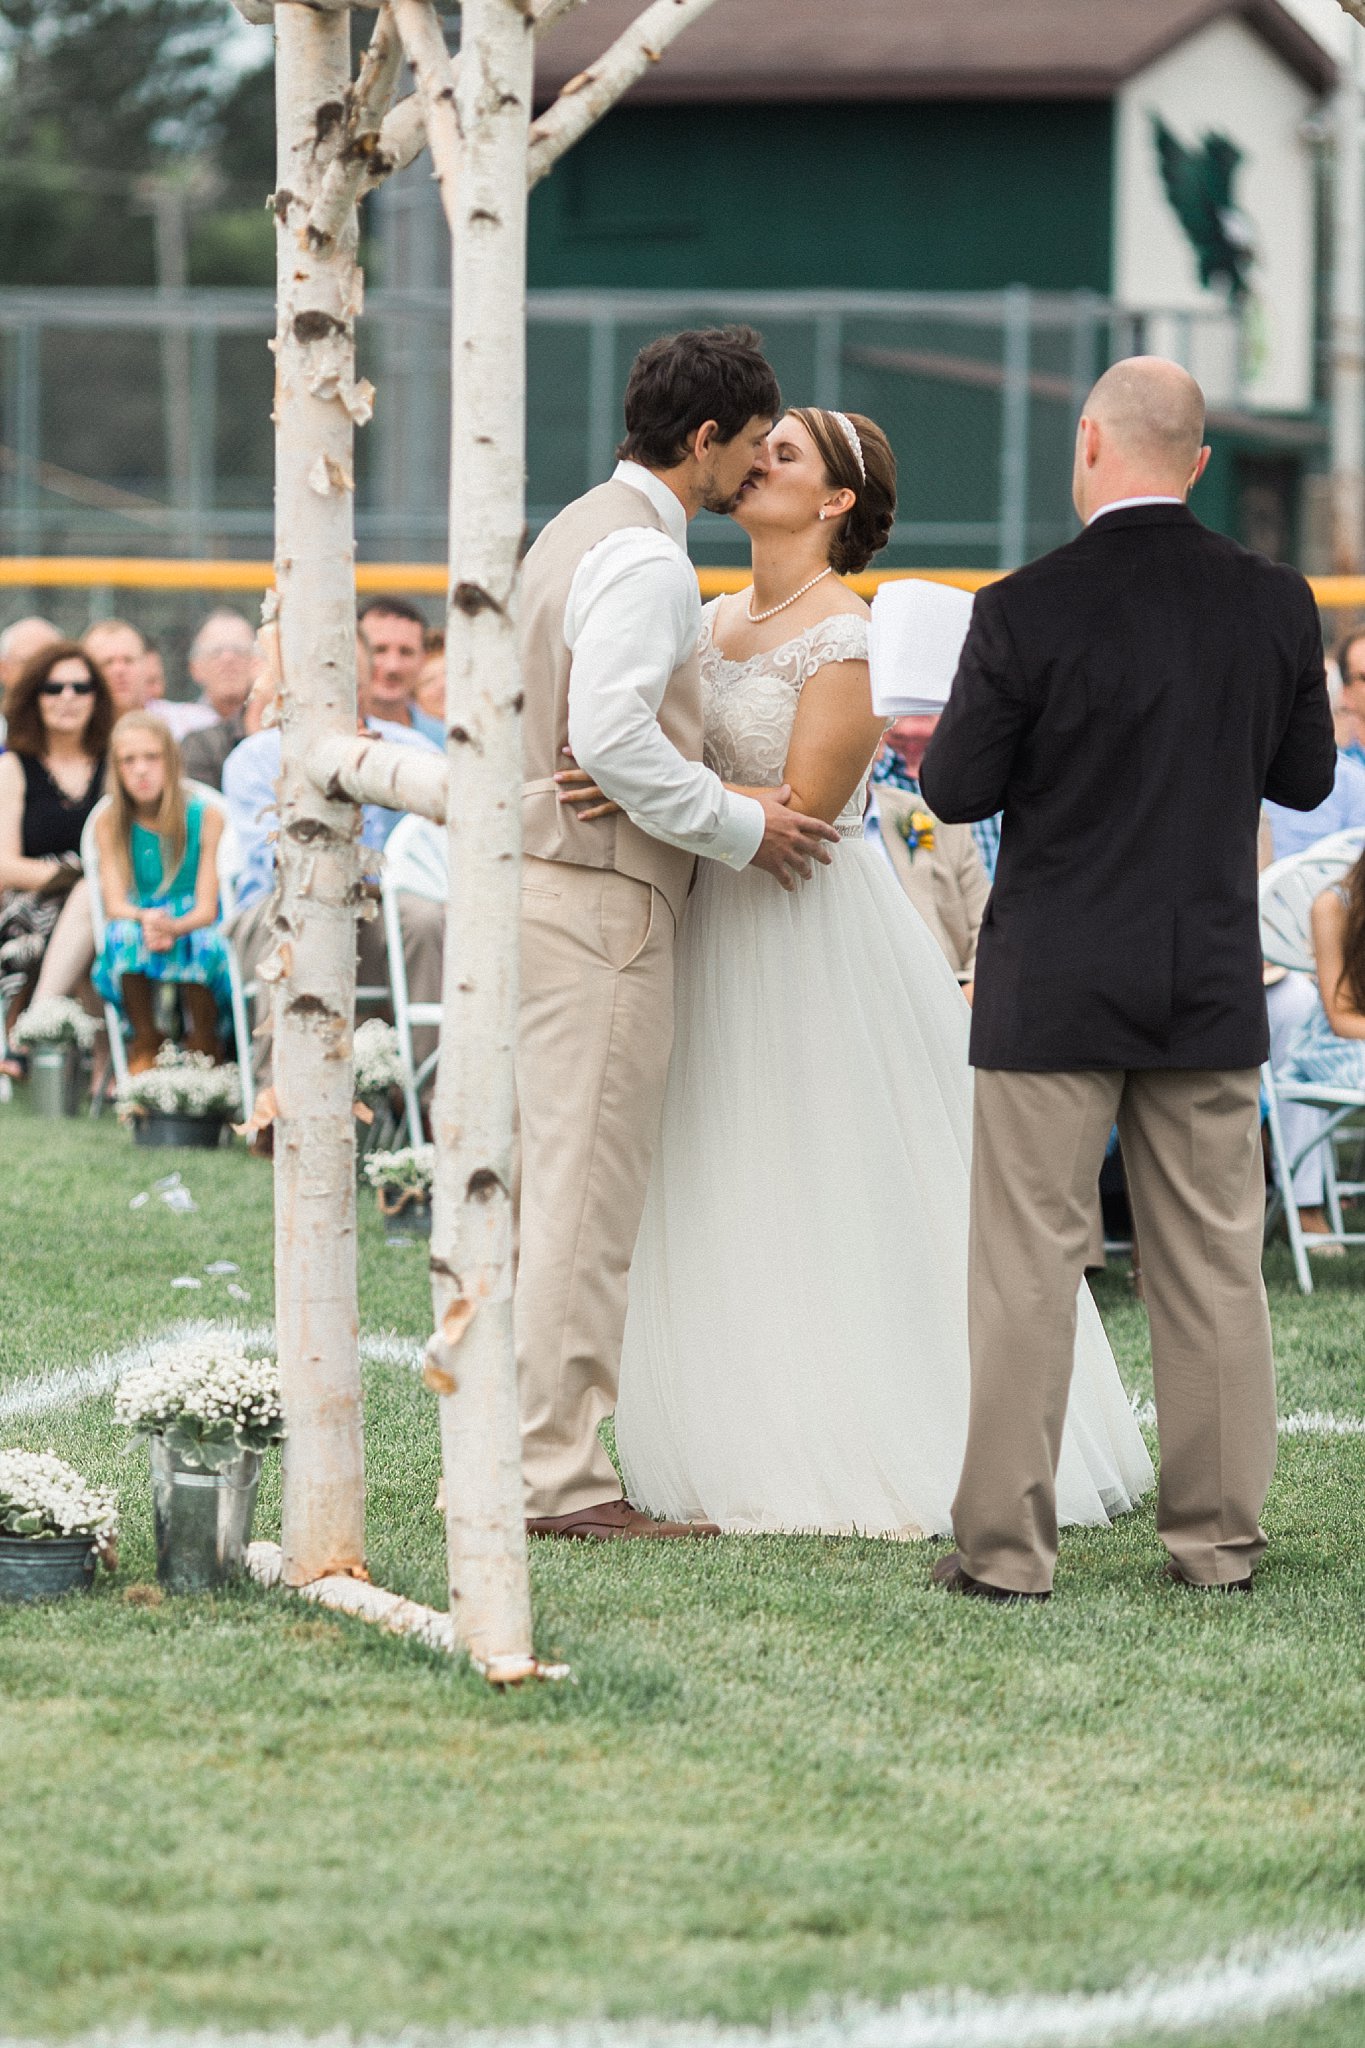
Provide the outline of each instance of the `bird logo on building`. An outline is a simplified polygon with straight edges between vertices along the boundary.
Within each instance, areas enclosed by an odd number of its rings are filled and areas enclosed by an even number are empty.
[[[1201,285],[1224,284],[1234,305],[1247,298],[1256,251],[1254,228],[1248,217],[1236,204],[1232,187],[1244,153],[1225,135],[1206,133],[1199,148],[1188,148],[1156,114],[1152,117],[1158,161],[1166,195],[1197,255]]]

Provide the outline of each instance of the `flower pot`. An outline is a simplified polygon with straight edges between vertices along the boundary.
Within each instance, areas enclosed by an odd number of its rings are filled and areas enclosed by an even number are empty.
[[[138,1146],[213,1149],[220,1144],[225,1118],[221,1113],[207,1116],[173,1113],[147,1112],[133,1119],[134,1141]]]
[[[57,1598],[76,1590],[88,1590],[94,1579],[96,1560],[95,1545],[89,1536],[57,1537],[51,1538],[0,1536],[0,1603],[30,1602]]]
[[[379,1209],[385,1220],[389,1236],[430,1238],[432,1226],[432,1205],[430,1195],[417,1189],[381,1187],[376,1190]]]
[[[29,1050],[29,1101],[34,1114],[51,1119],[77,1115],[79,1106],[79,1065],[76,1048],[71,1044],[37,1043]]]
[[[257,1452],[242,1451],[231,1465],[212,1473],[190,1465],[160,1437],[152,1436],[149,1443],[152,1483],[157,1575],[161,1584],[175,1592],[208,1590],[220,1586],[242,1570],[259,1482],[261,1459]]]

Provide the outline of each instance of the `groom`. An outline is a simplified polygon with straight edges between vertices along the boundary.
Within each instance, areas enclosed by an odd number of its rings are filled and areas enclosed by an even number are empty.
[[[1336,764],[1317,609],[1304,579],[1201,527],[1184,502],[1207,463],[1202,392],[1177,364],[1142,356],[1114,365],[1092,391],[1078,428],[1073,497],[1085,529],[1071,544],[980,592],[948,706],[922,764],[924,795],[942,818],[971,822],[1004,810],[998,872],[981,934],[971,1041],[975,1086],[970,1263],[971,1410],[965,1464],[952,1512],[958,1548],[934,1568],[945,1589],[1000,1600],[1049,1597],[1057,1548],[1055,1481],[1072,1371],[1077,1302],[1095,1185],[1112,1125],[1117,1121],[1143,1255],[1161,1455],[1157,1521],[1172,1581],[1245,1593],[1267,1542],[1259,1518],[1276,1462],[1275,1380],[1261,1259],[1264,1207],[1258,1069],[1268,1049],[1257,912],[1257,827],[1262,798],[1309,811],[1331,792]]]
[[[764,869],[786,888],[800,886],[837,832],[788,808],[789,791],[732,792],[702,762],[699,587],[686,553],[687,521],[701,509],[729,513],[747,479],[768,470],[767,435],[782,405],[776,380],[751,329],[676,334],[648,346],[634,362],[625,398],[626,436],[613,477],[556,515],[526,558],[521,599],[524,717],[522,1000],[517,1053],[521,1162],[516,1328],[528,1532],[535,1535],[595,1539],[710,1534],[709,1526],[657,1523],[626,1502],[597,1427],[615,1407],[629,1267],[641,1217],[673,1036],[673,948],[698,856]],[[570,752],[619,812],[580,806],[556,781]]]

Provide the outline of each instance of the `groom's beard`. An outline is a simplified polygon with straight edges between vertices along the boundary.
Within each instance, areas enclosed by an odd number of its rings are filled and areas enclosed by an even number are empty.
[[[713,478],[705,479],[701,505],[706,511],[723,516],[732,516],[740,502],[744,486],[755,480],[759,472],[751,471],[739,488],[727,496],[721,493]]]

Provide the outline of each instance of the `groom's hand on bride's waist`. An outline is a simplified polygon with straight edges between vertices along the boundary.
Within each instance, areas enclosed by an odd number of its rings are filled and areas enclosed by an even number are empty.
[[[749,788],[742,792],[758,801],[764,810],[765,826],[763,838],[751,864],[774,876],[785,890],[795,890],[798,881],[811,879],[814,861],[829,865],[832,857],[830,848],[840,840],[837,830],[825,821],[790,809],[791,785],[785,784],[776,789]]]

